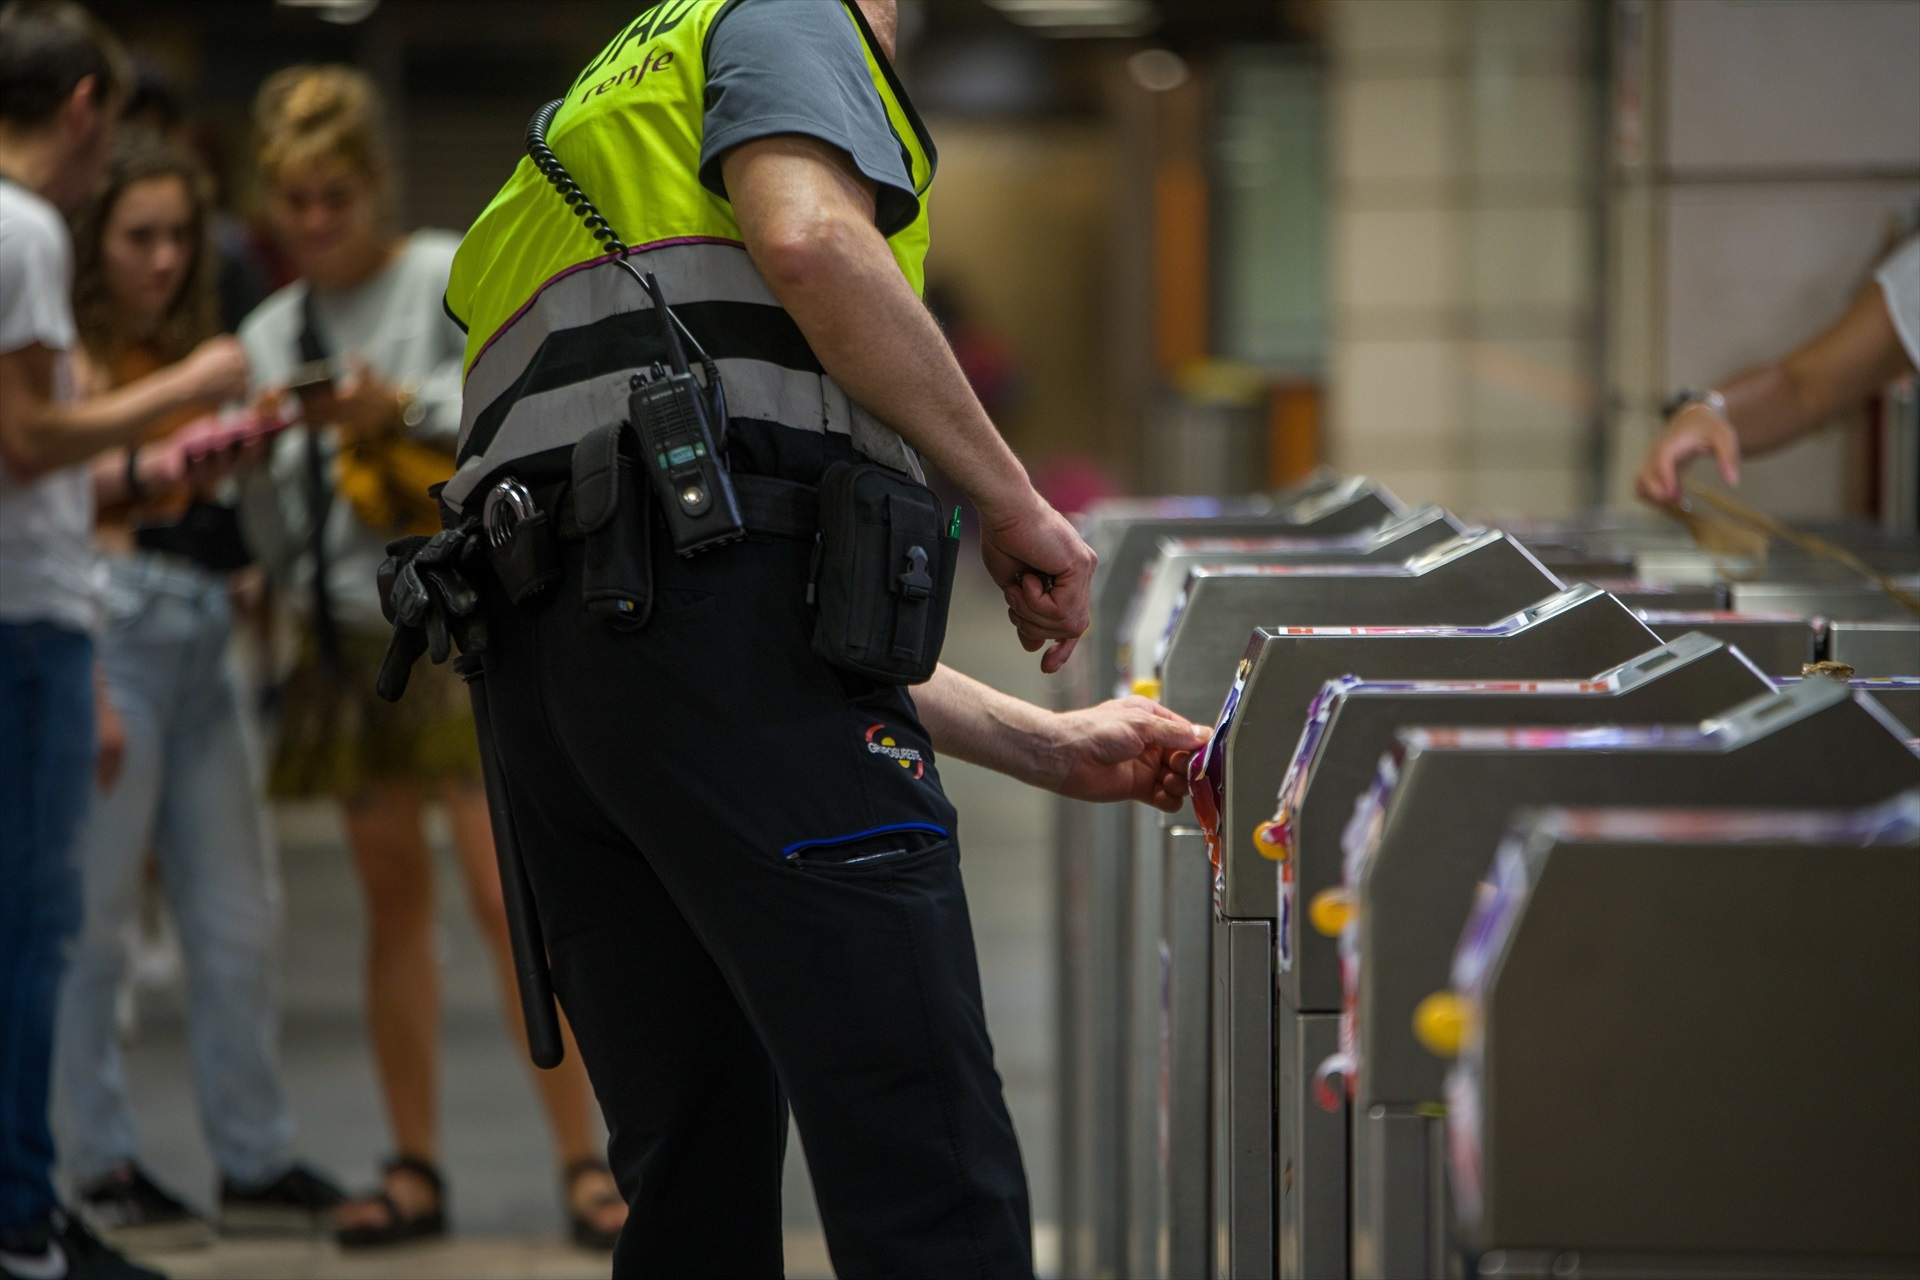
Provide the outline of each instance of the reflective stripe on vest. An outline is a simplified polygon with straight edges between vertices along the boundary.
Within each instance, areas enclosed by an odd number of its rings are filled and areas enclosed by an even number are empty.
[[[752,263],[728,203],[702,187],[697,174],[704,117],[705,47],[713,26],[737,0],[661,0],[629,23],[573,85],[549,132],[549,141],[578,182],[630,244],[633,265],[658,276],[666,298],[720,366],[730,414],[802,430],[846,433],[858,452],[919,476],[918,459],[897,435],[859,407],[832,381]],[[625,417],[630,375],[659,358],[657,332],[644,291],[594,241],[531,161],[524,158],[469,231],[455,256],[447,292],[448,311],[469,329],[458,469],[444,495],[457,511],[489,472],[517,459],[567,445],[600,423]],[[887,239],[896,262],[916,292],[921,286],[928,227],[925,199],[936,163],[930,142],[855,8],[843,6],[865,53],[869,74],[898,138],[921,203],[913,219]]]

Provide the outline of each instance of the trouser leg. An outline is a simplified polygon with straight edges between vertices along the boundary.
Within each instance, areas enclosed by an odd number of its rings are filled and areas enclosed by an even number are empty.
[[[509,748],[515,782],[539,760],[563,764],[583,806],[601,814],[644,859],[731,991],[792,1099],[839,1275],[1031,1275],[1030,1232],[1024,1176],[987,1038],[950,806],[941,792],[929,742],[905,693],[849,684],[809,653],[804,610],[805,546],[753,543],[690,563],[669,559],[660,566],[655,617],[641,633],[617,633],[578,611],[574,560],[553,603],[526,622],[506,619],[494,699],[505,685],[535,703],[552,745]],[[598,889],[590,874],[571,885],[551,861],[535,859],[543,917],[557,915],[549,934],[565,929],[566,904],[591,899]],[[844,838],[881,828],[897,829],[906,855],[867,867],[832,865]],[[591,1063],[592,1033],[576,1022]]]
[[[225,622],[220,623],[182,689],[182,712],[169,737],[167,784],[161,802],[156,846],[169,899],[180,928],[189,988],[189,1036],[201,1121],[216,1163],[224,1177],[243,1185],[261,1185],[279,1176],[292,1164],[293,1114],[282,1083],[278,1056],[280,892],[276,857],[258,787],[258,766],[247,741],[238,688],[225,654]]]
[[[513,821],[536,893],[556,991],[574,1033],[609,1132],[609,1161],[630,1212],[613,1260],[616,1277],[781,1275],[781,1182],[788,1114],[773,1067],[724,978],[641,854],[605,816],[550,737],[539,691],[526,676],[532,656],[524,637],[504,621],[496,625],[488,678],[492,722],[507,766]]]
[[[86,804],[94,744],[91,642],[83,635],[45,624],[0,623],[0,832],[0,883],[8,887],[0,896],[0,1231],[31,1225],[52,1209],[54,1148],[49,1124],[48,1095],[55,1015],[66,944],[81,918],[81,890],[73,845]]]

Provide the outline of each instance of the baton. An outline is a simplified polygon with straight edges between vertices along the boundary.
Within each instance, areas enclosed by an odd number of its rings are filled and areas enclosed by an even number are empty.
[[[562,1062],[564,1051],[545,945],[532,889],[519,848],[509,806],[506,784],[491,726],[482,662],[477,656],[463,655],[456,666],[469,689],[479,743],[482,769],[518,991],[532,1062],[538,1067],[549,1070]]]

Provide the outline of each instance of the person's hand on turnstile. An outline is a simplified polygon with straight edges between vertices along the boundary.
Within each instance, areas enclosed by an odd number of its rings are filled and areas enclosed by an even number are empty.
[[[1641,499],[1662,505],[1679,502],[1681,470],[1695,458],[1710,455],[1716,460],[1721,477],[1730,487],[1739,484],[1740,440],[1721,410],[1707,401],[1693,401],[1680,408],[1669,420],[1667,426],[1649,449],[1636,478],[1636,489]]]
[[[1056,721],[1055,777],[1048,788],[1070,798],[1092,801],[1138,801],[1172,813],[1179,810],[1189,790],[1187,770],[1192,754],[1204,747],[1212,733],[1148,698],[1133,696],[1075,711],[1060,713]]]
[[[1097,557],[1067,519],[1030,488],[1022,505],[1006,510],[982,505],[982,557],[991,576],[1001,588],[1021,644],[1030,653],[1051,644],[1041,661],[1042,670],[1051,675],[1062,668],[1090,623],[1090,588]]]

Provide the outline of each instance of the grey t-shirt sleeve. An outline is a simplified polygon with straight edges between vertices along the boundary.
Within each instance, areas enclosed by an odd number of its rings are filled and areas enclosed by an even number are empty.
[[[812,136],[847,153],[856,169],[876,184],[876,224],[883,234],[891,235],[914,220],[919,208],[908,161],[870,77],[857,31],[840,0],[741,0],[722,14],[709,35],[704,129],[699,178],[710,191],[725,198],[721,160],[726,151],[748,141],[784,133]]]

